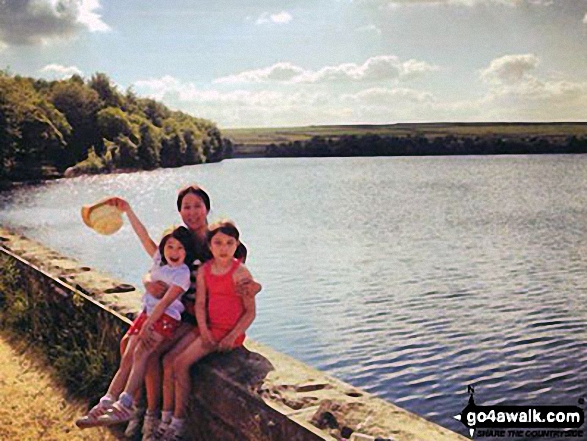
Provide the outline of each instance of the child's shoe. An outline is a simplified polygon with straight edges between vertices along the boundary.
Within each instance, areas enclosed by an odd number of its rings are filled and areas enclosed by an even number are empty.
[[[160,426],[160,421],[158,417],[154,415],[150,415],[146,414],[144,420],[142,431],[142,441],[156,441],[156,434],[159,424]]]
[[[114,403],[111,408],[107,410],[104,414],[97,418],[97,425],[102,426],[108,426],[123,423],[129,421],[133,417],[134,413],[134,409],[125,406],[119,400]]]
[[[143,417],[145,413],[145,409],[141,407],[136,409],[133,416],[129,421],[124,433],[124,436],[128,438],[133,438],[139,434],[141,430],[141,425]]]
[[[105,414],[112,406],[114,404],[112,400],[105,399],[101,399],[99,403],[94,406],[88,413],[88,414],[78,419],[75,423],[78,428],[82,429],[94,427],[100,424],[98,422],[99,417]]]
[[[185,428],[183,424],[175,424],[171,423],[166,429],[160,441],[182,441],[185,433]]]
[[[153,437],[154,441],[162,441],[169,426],[169,422],[160,421],[154,433]]]

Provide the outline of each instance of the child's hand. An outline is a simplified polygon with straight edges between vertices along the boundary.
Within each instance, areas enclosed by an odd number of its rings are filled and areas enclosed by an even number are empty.
[[[212,336],[211,332],[208,330],[206,331],[201,333],[202,340],[204,345],[208,348],[213,348],[217,346],[217,343]]]
[[[147,326],[146,322],[137,336],[142,344],[148,349],[149,349],[153,346],[155,342],[153,336],[153,330],[151,325]]]
[[[108,198],[107,204],[115,207],[119,210],[125,213],[126,213],[130,210],[130,206],[128,202],[125,200],[119,197],[113,197],[109,199]]]
[[[233,349],[236,338],[230,334],[229,334],[223,338],[218,344],[217,350],[220,352],[227,352]]]

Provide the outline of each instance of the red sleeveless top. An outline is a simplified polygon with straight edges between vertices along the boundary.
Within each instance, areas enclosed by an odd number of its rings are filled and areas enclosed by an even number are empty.
[[[204,263],[204,276],[208,297],[208,320],[211,330],[216,329],[220,329],[228,331],[232,330],[245,311],[242,299],[236,292],[233,275],[241,263],[238,259],[234,259],[231,267],[225,274],[219,275],[212,274],[212,261]]]

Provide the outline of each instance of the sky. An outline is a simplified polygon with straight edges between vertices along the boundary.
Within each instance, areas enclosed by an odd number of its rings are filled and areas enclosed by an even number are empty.
[[[407,122],[587,121],[587,0],[165,0],[0,0],[0,68],[8,68],[11,73],[38,78],[59,79],[78,74],[88,79],[96,72],[105,72],[123,93],[130,87],[137,95],[154,97],[174,109],[214,121],[222,128],[291,126],[333,124],[387,124]]]

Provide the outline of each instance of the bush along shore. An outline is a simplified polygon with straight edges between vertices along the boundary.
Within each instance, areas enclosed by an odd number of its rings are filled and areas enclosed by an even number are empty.
[[[299,140],[281,143],[272,143],[266,146],[263,157],[341,157],[364,156],[413,156],[436,155],[489,155],[512,154],[566,154],[587,153],[587,137],[574,135],[552,138],[532,136],[525,137],[475,136],[451,135],[430,137],[424,136],[389,136],[374,134],[368,135],[346,135],[334,137],[322,136],[315,136],[308,140]]]
[[[87,80],[75,75],[66,80],[53,81],[15,76],[0,70],[0,183],[31,181],[83,174],[109,173],[115,171],[147,170],[162,167],[174,167],[218,161],[231,156],[232,146],[230,141],[222,139],[220,131],[213,122],[172,110],[152,99],[139,97],[130,89],[122,94],[105,74],[97,73]]]

